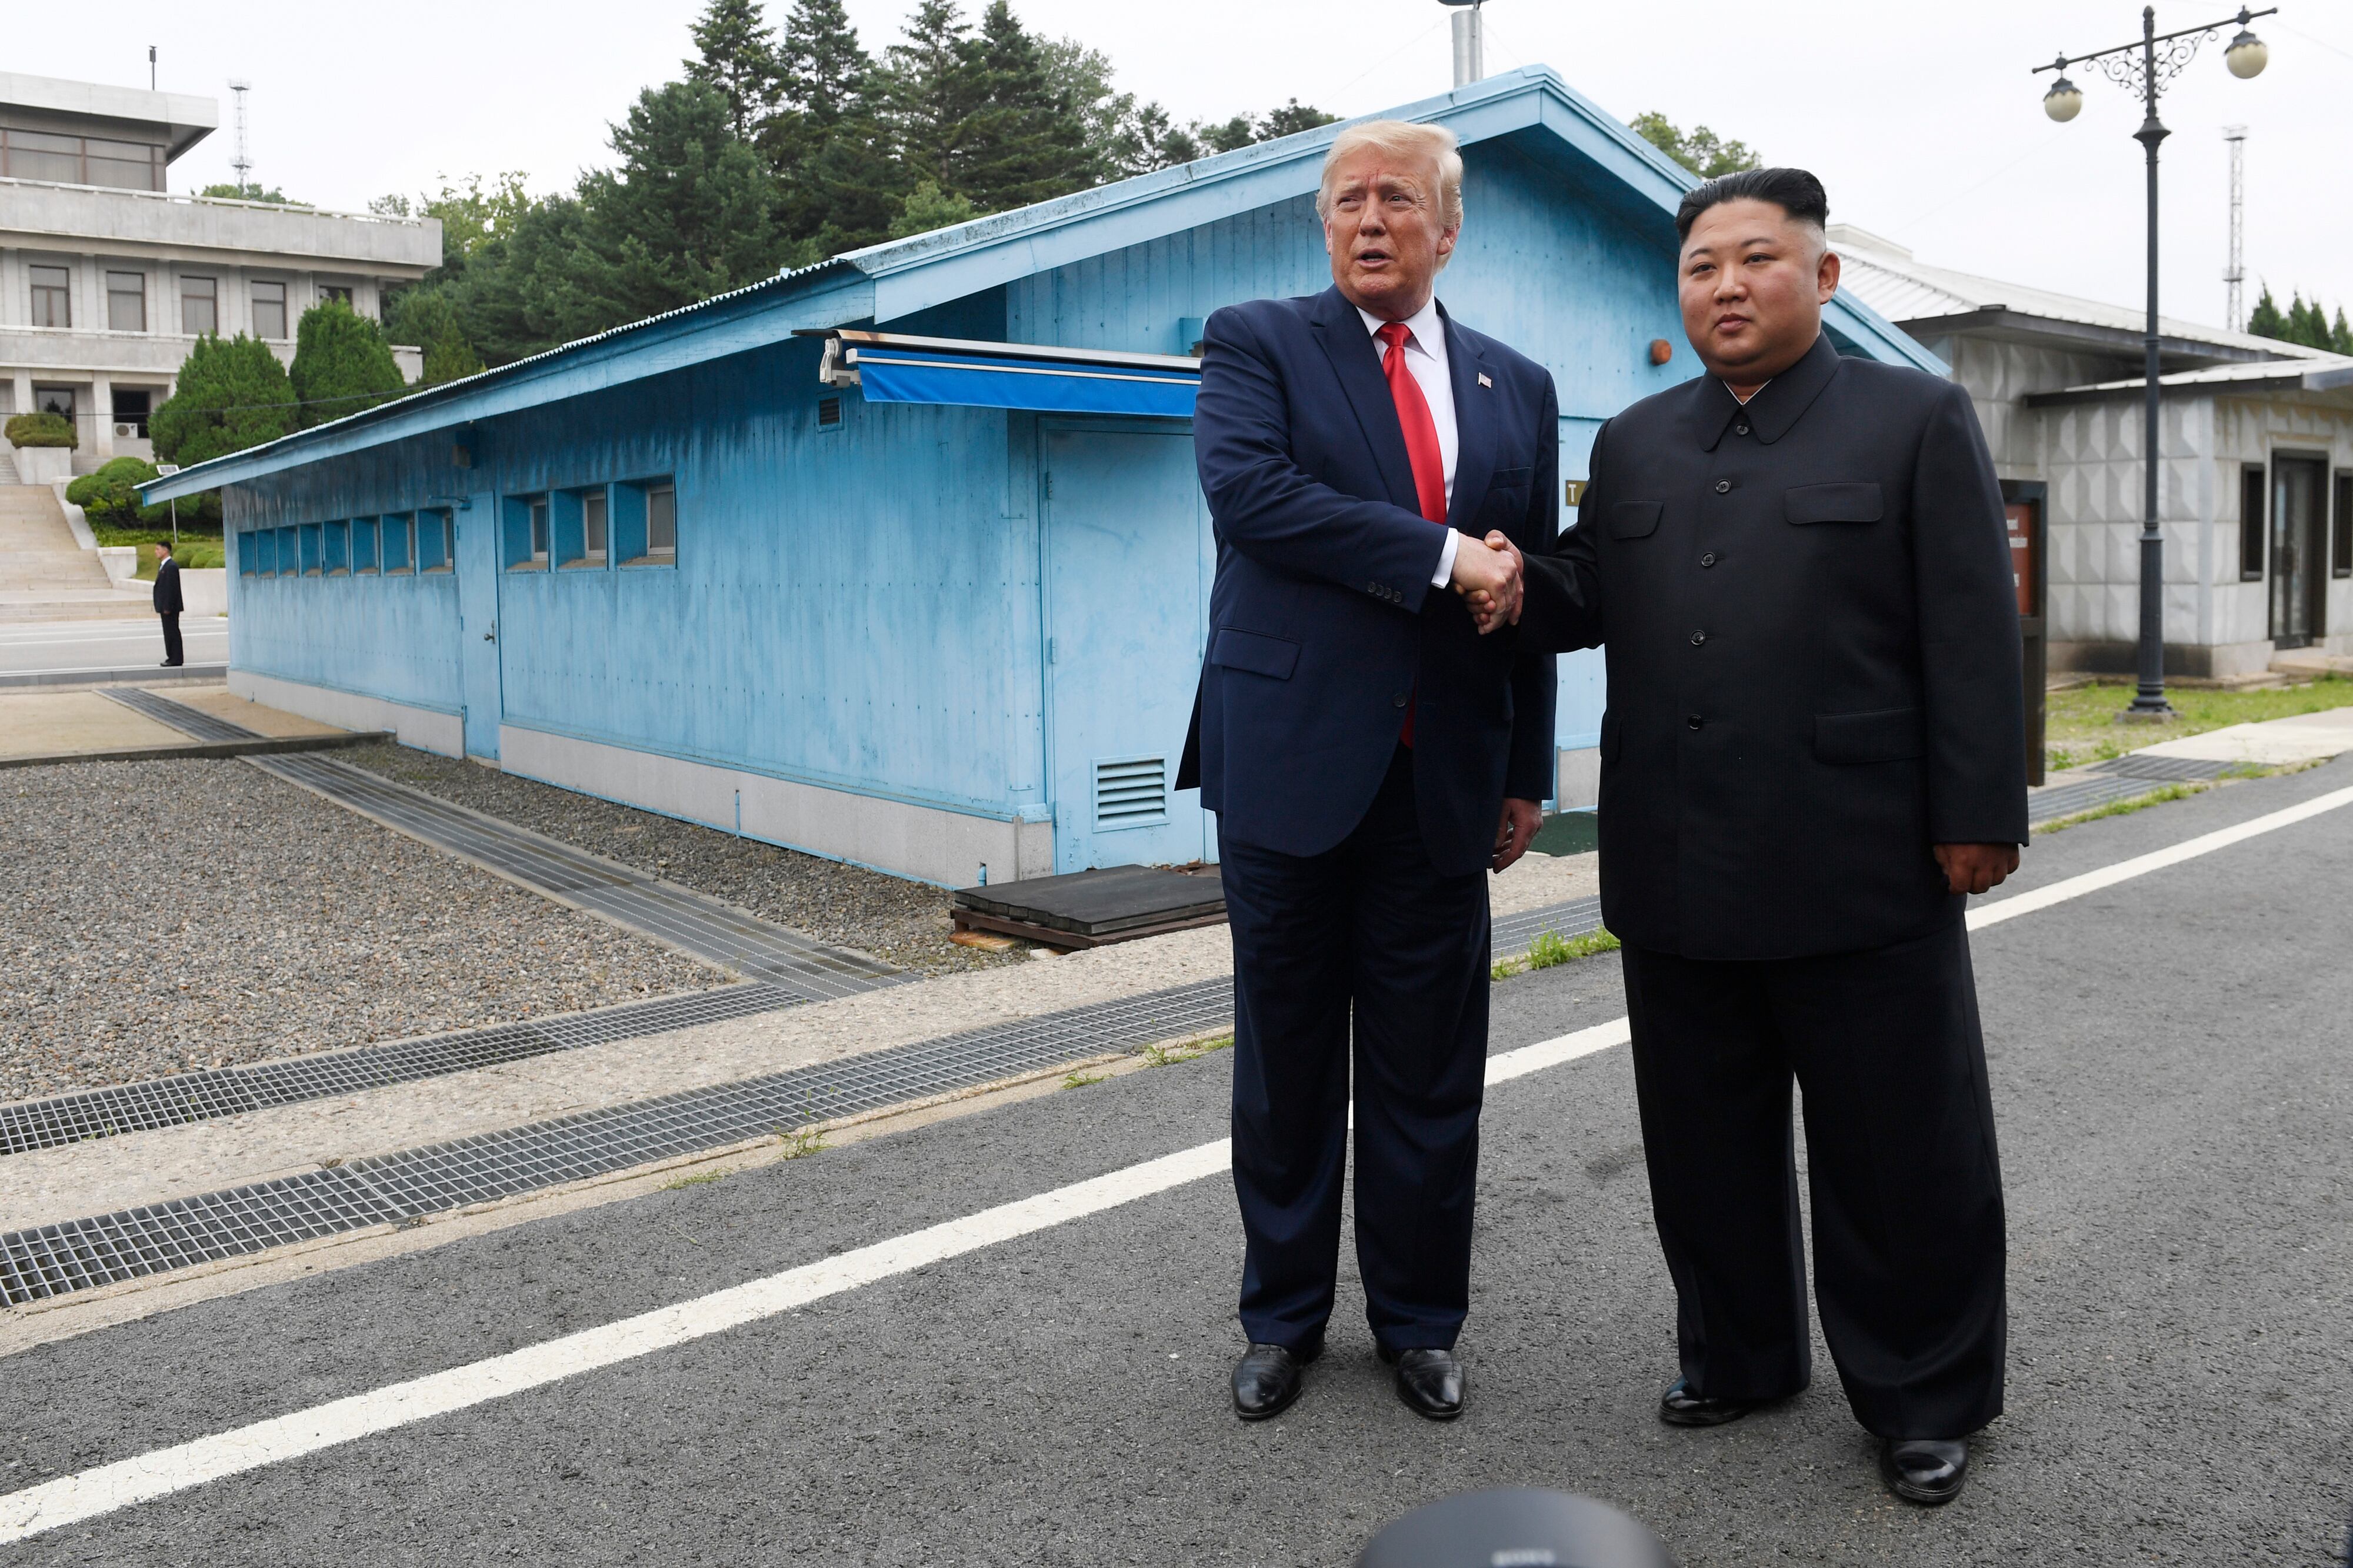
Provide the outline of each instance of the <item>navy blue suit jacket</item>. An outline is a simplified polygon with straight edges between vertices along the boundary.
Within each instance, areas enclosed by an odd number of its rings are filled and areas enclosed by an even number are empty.
[[[1194,431],[1198,470],[1219,547],[1206,658],[1178,787],[1198,786],[1227,836],[1291,855],[1314,856],[1337,846],[1366,815],[1395,752],[1409,701],[1415,703],[1414,776],[1424,845],[1440,874],[1473,873],[1489,862],[1504,796],[1538,800],[1553,794],[1555,658],[1520,651],[1510,630],[1481,637],[1459,595],[1432,583],[1445,533],[1420,515],[1404,437],[1376,345],[1355,309],[1335,288],[1318,296],[1232,305],[1208,319]],[[1448,318],[1445,327],[1460,443],[1449,523],[1474,539],[1501,529],[1531,555],[1550,550],[1558,528],[1558,428],[1554,383],[1541,365]]]

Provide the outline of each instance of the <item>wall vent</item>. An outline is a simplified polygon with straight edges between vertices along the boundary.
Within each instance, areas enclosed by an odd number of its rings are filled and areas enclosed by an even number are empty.
[[[1097,759],[1093,763],[1093,826],[1097,832],[1164,825],[1167,820],[1166,759],[1163,756]]]
[[[819,429],[832,429],[843,425],[843,411],[842,401],[838,395],[819,398],[817,407],[817,422]]]

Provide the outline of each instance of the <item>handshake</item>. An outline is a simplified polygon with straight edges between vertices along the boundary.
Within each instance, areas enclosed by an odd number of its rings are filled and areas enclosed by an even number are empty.
[[[1465,536],[1457,549],[1450,586],[1465,599],[1479,634],[1483,636],[1506,624],[1515,625],[1520,617],[1524,595],[1524,562],[1520,551],[1501,531],[1491,531],[1482,542]]]

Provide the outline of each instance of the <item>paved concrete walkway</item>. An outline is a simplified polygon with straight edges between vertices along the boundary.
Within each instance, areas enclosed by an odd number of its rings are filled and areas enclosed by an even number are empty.
[[[111,754],[136,749],[177,747],[187,743],[189,737],[95,690],[0,690],[0,759]],[[236,697],[224,686],[169,689],[174,699],[272,738],[333,736],[347,731]]]
[[[2353,750],[2353,706],[2253,723],[2236,725],[2142,748],[2139,755],[2273,766],[2295,765],[2327,760]]]

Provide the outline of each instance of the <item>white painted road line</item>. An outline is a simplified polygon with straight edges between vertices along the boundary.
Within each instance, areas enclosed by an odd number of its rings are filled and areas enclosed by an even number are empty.
[[[1103,1212],[1228,1171],[1231,1142],[1219,1140],[702,1297],[540,1344],[45,1482],[0,1498],[0,1543],[18,1541],[203,1485],[691,1342],[939,1262]],[[1973,930],[2052,907],[2353,803],[2348,788],[1974,910],[1968,921]],[[1628,1042],[1630,1024],[1621,1018],[1491,1057],[1485,1077],[1490,1085],[1511,1081]]]
[[[2353,803],[2353,786],[2321,795],[2302,804],[2161,849],[1972,910],[1968,916],[1968,929],[1975,931],[2045,909],[2202,856]]]

